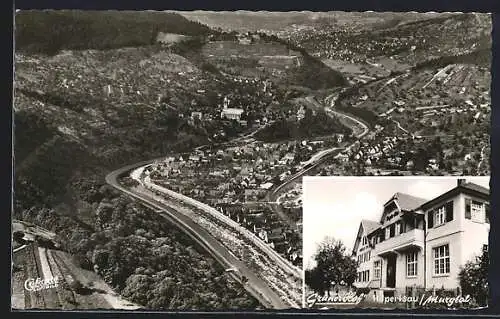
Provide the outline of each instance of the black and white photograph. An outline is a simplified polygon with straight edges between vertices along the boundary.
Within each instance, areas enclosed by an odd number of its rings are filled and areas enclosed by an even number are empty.
[[[302,180],[303,176],[398,176],[402,178],[419,175],[490,176],[490,113],[491,15],[486,13],[291,11],[152,11],[16,10],[14,28],[14,187],[12,221],[11,307],[18,310],[41,309],[76,310],[108,309],[123,310],[252,310],[301,308],[304,304],[304,245],[310,242],[304,238]]]
[[[304,263],[305,278],[304,307],[319,309],[373,308],[392,309],[476,309],[488,306],[488,268],[489,264],[488,245],[490,206],[489,177],[306,177],[304,181]]]

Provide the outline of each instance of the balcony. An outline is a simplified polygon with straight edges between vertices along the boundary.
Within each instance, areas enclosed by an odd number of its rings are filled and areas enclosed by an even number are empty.
[[[380,243],[376,244],[374,250],[374,254],[382,256],[412,248],[418,247],[423,249],[424,245],[424,230],[420,229],[414,229],[388,239]]]

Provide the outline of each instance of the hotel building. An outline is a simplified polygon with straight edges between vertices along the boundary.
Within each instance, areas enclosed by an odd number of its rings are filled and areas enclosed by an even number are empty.
[[[483,249],[487,249],[489,229],[489,189],[466,181],[459,178],[456,187],[435,198],[428,200],[401,193],[397,193],[384,204],[381,217],[378,221],[363,220],[360,224],[352,255],[359,261],[357,279],[354,285],[359,288],[369,288],[373,297],[406,295],[411,288],[422,288],[426,290],[441,289],[460,291],[460,286],[458,276],[461,266],[482,253]]]

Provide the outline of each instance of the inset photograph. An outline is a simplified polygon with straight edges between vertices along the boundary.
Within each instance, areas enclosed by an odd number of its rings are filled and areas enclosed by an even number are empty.
[[[490,207],[489,177],[469,177],[465,178],[445,177],[305,177],[303,183],[304,237],[304,274],[305,278],[304,307],[319,309],[341,308],[428,309],[474,309],[488,306],[488,243]]]

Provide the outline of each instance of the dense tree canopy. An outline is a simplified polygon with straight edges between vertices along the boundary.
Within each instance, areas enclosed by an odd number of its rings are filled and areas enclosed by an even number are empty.
[[[206,26],[189,20],[176,13],[153,12],[85,11],[71,11],[61,10],[59,11],[22,11],[16,14],[16,49],[32,52],[39,52],[52,54],[65,49],[107,49],[128,46],[153,45],[158,32],[183,34],[184,35],[207,35],[211,30]]]
[[[339,133],[347,135],[351,134],[352,130],[348,127],[347,127],[336,118],[328,116],[323,110],[318,110],[314,115],[311,109],[306,109],[304,118],[299,121],[292,120],[288,120],[284,117],[270,125],[256,134],[256,137],[264,141],[269,142],[289,139],[308,138]]]
[[[486,306],[488,303],[489,290],[488,279],[489,255],[487,250],[484,250],[482,254],[475,259],[466,263],[459,273],[459,279],[462,290],[462,294],[465,295],[470,294],[472,298],[474,298],[478,306]]]
[[[306,284],[317,293],[325,294],[326,291],[328,294],[332,287],[337,285],[352,286],[356,278],[357,272],[357,263],[346,250],[346,248],[342,242],[333,238],[327,238],[322,242],[321,242],[314,256],[314,259],[317,265],[312,269],[306,271],[305,278]]]

